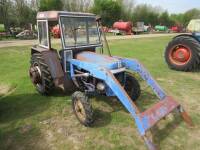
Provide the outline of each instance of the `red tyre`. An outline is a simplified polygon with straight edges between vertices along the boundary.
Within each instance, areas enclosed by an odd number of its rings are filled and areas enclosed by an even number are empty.
[[[192,37],[183,35],[184,36],[179,36],[175,38],[170,42],[166,48],[165,53],[165,59],[168,65],[171,69],[174,69],[180,71],[193,71],[200,68],[200,45],[198,41]]]

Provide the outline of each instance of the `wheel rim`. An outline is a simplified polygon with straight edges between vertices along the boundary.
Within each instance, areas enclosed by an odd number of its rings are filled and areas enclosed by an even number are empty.
[[[78,117],[81,121],[84,121],[86,118],[86,113],[84,108],[80,100],[77,99],[75,102],[75,110]]]
[[[191,52],[190,48],[186,47],[188,46],[182,45],[178,45],[174,47],[170,50],[169,57],[171,62],[177,65],[184,65],[188,63],[190,61],[191,57]]]
[[[38,64],[35,63],[29,70],[29,75],[31,79],[32,83],[36,85],[41,84],[41,80],[42,82],[41,77],[41,72],[39,67]]]

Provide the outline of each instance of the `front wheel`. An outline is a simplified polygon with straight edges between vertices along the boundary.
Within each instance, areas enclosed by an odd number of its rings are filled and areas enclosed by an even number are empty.
[[[91,126],[94,121],[93,115],[93,111],[92,106],[89,99],[84,93],[78,91],[76,92],[72,95],[72,105],[73,111],[80,123],[86,126]]]
[[[136,78],[131,74],[130,73],[126,73],[125,84],[124,88],[127,93],[131,98],[133,101],[136,101],[139,97],[141,93],[140,85]]]

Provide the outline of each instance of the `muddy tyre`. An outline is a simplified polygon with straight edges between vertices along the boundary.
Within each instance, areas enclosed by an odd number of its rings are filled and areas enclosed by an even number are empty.
[[[36,88],[39,93],[46,95],[50,94],[54,88],[54,86],[53,79],[49,70],[49,68],[47,64],[45,63],[41,53],[35,53],[33,54],[32,54],[30,63],[31,63],[30,69],[29,71],[29,75],[32,81],[32,82]]]
[[[195,38],[188,36],[186,36],[182,35],[184,36],[179,36],[175,38],[170,42],[166,48],[164,56],[165,56],[165,60],[169,67],[170,68],[179,71],[194,71],[199,69],[200,67],[200,44]]]
[[[72,105],[73,111],[80,123],[84,125],[85,126],[91,126],[93,124],[94,120],[94,118],[92,106],[89,99],[84,93],[78,91],[76,92],[72,95]]]
[[[127,93],[131,98],[133,101],[136,101],[139,97],[141,93],[141,90],[140,85],[136,78],[131,74],[130,73],[126,73],[126,76],[124,88]]]

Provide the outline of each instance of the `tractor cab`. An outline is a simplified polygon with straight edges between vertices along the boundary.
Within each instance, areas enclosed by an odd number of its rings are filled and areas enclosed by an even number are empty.
[[[38,32],[38,36],[39,42],[38,46],[46,51],[49,50],[54,50],[51,43],[54,41],[51,37],[50,29],[54,26],[58,24],[61,40],[62,49],[59,52],[61,59],[63,65],[66,72],[70,70],[67,64],[67,59],[73,58],[98,64],[109,69],[116,69],[120,67],[119,60],[105,55],[101,55],[97,53],[97,48],[102,48],[103,46],[101,39],[101,34],[100,30],[99,23],[96,19],[96,15],[90,13],[86,13],[70,12],[46,11],[48,12],[39,12],[37,16]]]
[[[81,51],[85,50],[94,51],[96,47],[100,47],[102,46],[100,38],[100,34],[98,24],[96,21],[96,17],[94,14],[86,13],[69,12],[55,11],[48,11],[46,12],[39,12],[37,16],[38,31],[38,35],[39,41],[38,46],[45,48],[50,50],[52,48],[51,41],[51,36],[50,29],[54,26],[58,24],[59,26],[59,30],[61,38],[62,49],[64,50]]]

